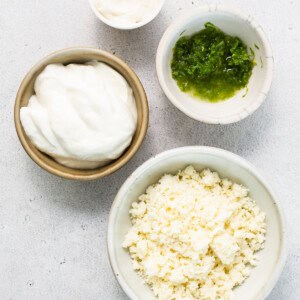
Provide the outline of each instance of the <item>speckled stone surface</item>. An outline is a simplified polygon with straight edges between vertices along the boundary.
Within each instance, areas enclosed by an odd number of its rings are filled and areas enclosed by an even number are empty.
[[[115,280],[109,265],[106,248],[106,227],[111,204],[117,191],[127,176],[142,163],[153,155],[168,149],[186,145],[206,145],[220,147],[241,155],[258,167],[271,183],[281,199],[288,221],[290,251],[287,263],[280,280],[268,300],[300,300],[300,178],[299,174],[300,164],[300,58],[299,53],[300,17],[300,2],[296,0],[282,0],[218,1],[238,6],[255,17],[265,30],[273,45],[276,67],[272,89],[264,105],[255,114],[238,124],[223,126],[204,125],[190,119],[173,107],[160,89],[155,70],[155,53],[161,36],[168,25],[181,11],[206,3],[200,0],[167,0],[163,11],[155,21],[143,28],[130,32],[117,31],[106,26],[96,19],[91,10],[87,0],[0,0],[0,121],[0,299],[29,299],[120,300],[127,299]],[[85,183],[67,181],[50,175],[36,166],[24,152],[15,133],[13,118],[14,98],[22,77],[35,62],[50,52],[61,48],[78,45],[98,47],[115,53],[129,63],[141,78],[149,97],[150,109],[150,124],[147,137],[137,156],[118,173],[103,180]],[[205,2],[217,3],[213,0]]]

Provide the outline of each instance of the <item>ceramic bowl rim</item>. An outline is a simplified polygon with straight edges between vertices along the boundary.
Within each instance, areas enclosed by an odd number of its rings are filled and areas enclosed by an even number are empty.
[[[193,9],[188,10],[179,15],[171,24],[164,33],[161,39],[157,50],[156,59],[156,69],[159,82],[162,89],[167,97],[174,106],[191,118],[195,120],[209,124],[224,124],[222,125],[238,122],[254,113],[259,108],[266,98],[267,94],[270,90],[273,77],[274,61],[271,45],[263,29],[253,17],[230,5],[213,4],[211,5],[206,5]],[[268,67],[266,70],[265,81],[263,86],[255,99],[242,117],[238,113],[222,119],[212,119],[211,117],[201,116],[198,115],[177,100],[176,96],[172,93],[165,79],[164,72],[164,68],[163,57],[166,49],[169,45],[174,35],[178,30],[178,28],[182,28],[191,17],[197,15],[213,14],[214,12],[228,14],[248,23],[250,27],[254,30],[262,42],[263,47],[266,53],[266,58],[269,58]]]
[[[143,86],[140,80],[136,74],[123,60],[112,54],[103,50],[91,47],[72,47],[55,51],[41,59],[28,71],[21,83],[16,96],[14,108],[14,121],[17,134],[22,146],[31,159],[42,168],[52,174],[62,178],[74,180],[86,181],[98,179],[108,176],[117,171],[130,161],[140,148],[143,142],[147,132],[149,120],[149,110],[147,96]],[[32,144],[27,137],[20,120],[20,113],[22,97],[23,93],[26,89],[31,80],[42,66],[47,65],[51,60],[59,55],[76,55],[79,53],[85,53],[98,55],[104,57],[110,61],[123,68],[129,74],[126,79],[130,78],[135,84],[137,88],[142,108],[141,113],[143,117],[139,130],[140,129],[135,145],[130,149],[128,148],[121,157],[114,161],[112,167],[109,163],[104,170],[99,169],[96,173],[97,169],[91,170],[94,174],[77,174],[75,175],[71,173],[72,168],[66,168],[71,171],[66,172],[52,166],[43,161],[31,148]],[[125,153],[127,157],[123,157]]]
[[[97,9],[95,6],[94,1],[96,0],[89,0],[89,5],[90,3],[91,8],[98,19],[107,25],[113,28],[121,30],[131,30],[139,28],[145,26],[156,18],[162,9],[164,5],[166,0],[159,0],[161,1],[160,3],[150,16],[141,22],[134,24],[128,25],[115,22],[111,21],[103,16]]]
[[[114,233],[116,217],[120,206],[121,206],[124,196],[130,188],[134,185],[137,178],[141,176],[148,169],[158,164],[165,159],[179,154],[192,153],[199,153],[215,155],[226,159],[242,167],[254,176],[259,182],[268,192],[273,200],[278,209],[278,215],[281,228],[281,238],[279,259],[274,267],[276,269],[266,283],[264,289],[258,292],[259,297],[264,299],[269,295],[276,284],[281,274],[285,264],[287,256],[287,233],[285,216],[280,201],[268,183],[254,166],[245,159],[229,151],[218,148],[203,146],[186,146],[165,151],[151,158],[145,162],[132,173],[123,184],[119,190],[115,198],[110,211],[107,232],[107,246],[110,264],[114,274],[119,284],[129,298],[133,300],[138,300],[132,288],[127,283],[126,279],[122,278],[115,253]]]

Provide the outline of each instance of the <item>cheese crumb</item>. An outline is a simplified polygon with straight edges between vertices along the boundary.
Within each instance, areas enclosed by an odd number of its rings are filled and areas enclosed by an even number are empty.
[[[137,202],[133,203],[130,212],[133,225],[126,236],[123,247],[128,249],[132,259],[134,268],[152,289],[156,297],[161,300],[190,300],[201,299],[205,300],[224,299],[229,300],[234,298],[233,288],[243,283],[250,274],[250,268],[258,263],[254,253],[263,248],[266,231],[266,216],[249,196],[248,189],[227,179],[221,179],[218,174],[208,169],[198,172],[190,165],[183,171],[179,171],[177,175],[164,175],[157,184],[150,186],[144,195],[140,196]]]

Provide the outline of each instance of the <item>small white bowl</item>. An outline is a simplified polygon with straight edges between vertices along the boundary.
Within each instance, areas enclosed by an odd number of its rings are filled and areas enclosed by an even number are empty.
[[[111,27],[122,30],[131,30],[139,28],[149,23],[154,19],[155,19],[162,9],[165,2],[165,0],[159,0],[158,4],[148,16],[147,18],[146,18],[142,21],[137,23],[129,24],[119,23],[108,19],[96,8],[97,0],[89,0],[90,5],[97,18],[100,20],[104,23]]]
[[[131,300],[155,300],[154,295],[148,286],[144,285],[143,281],[133,269],[129,253],[122,246],[125,236],[132,225],[129,214],[132,202],[145,192],[148,186],[158,181],[164,174],[169,173],[173,174],[189,165],[193,165],[196,169],[200,170],[207,167],[218,172],[221,176],[242,184],[250,189],[250,194],[267,216],[267,232],[265,248],[257,254],[259,259],[258,266],[253,269],[249,278],[239,287],[235,289],[236,299],[251,300],[265,299],[274,287],[282,271],[286,257],[286,239],[285,224],[279,202],[261,175],[256,171],[254,167],[245,160],[234,154],[221,149],[194,146],[175,149],[160,154],[144,163],[128,178],[119,191],[113,203],[109,218],[108,231],[108,249],[111,265],[115,275],[121,286]]]
[[[203,122],[213,124],[227,124],[236,122],[245,118],[254,112],[263,103],[270,88],[272,80],[274,62],[271,47],[261,26],[249,15],[243,13],[236,9],[221,5],[207,5],[200,8],[196,8],[191,11],[184,13],[175,20],[166,31],[161,40],[158,48],[156,60],[156,65],[159,82],[166,95],[173,104],[180,110],[193,119]],[[230,99],[216,103],[212,103],[194,98],[188,94],[181,91],[172,77],[170,64],[173,56],[173,49],[176,43],[181,36],[191,35],[203,29],[206,22],[211,22],[228,34],[240,37],[246,45],[252,48],[255,53],[257,64],[254,68],[248,86],[248,93],[246,89],[242,90]]]

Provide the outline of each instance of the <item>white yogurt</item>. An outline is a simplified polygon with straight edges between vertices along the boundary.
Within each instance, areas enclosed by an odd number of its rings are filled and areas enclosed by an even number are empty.
[[[28,106],[21,109],[21,121],[27,135],[35,146],[52,157],[58,162],[68,167],[80,169],[90,169],[102,166],[121,156],[124,151],[130,144],[136,129],[137,121],[137,112],[136,105],[132,90],[124,77],[106,64],[97,62],[90,62],[86,64],[72,64],[65,66],[58,64],[48,65],[45,69],[37,78],[35,84],[35,94],[30,99]]]
[[[140,23],[145,20],[149,18],[153,15],[153,12],[158,6],[161,2],[161,0],[96,0],[96,7],[101,14],[107,19],[120,24],[126,25],[130,25]]]

